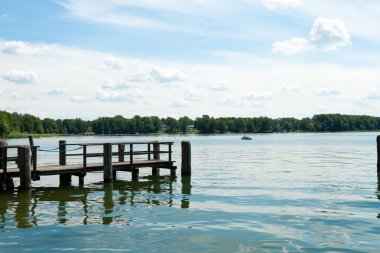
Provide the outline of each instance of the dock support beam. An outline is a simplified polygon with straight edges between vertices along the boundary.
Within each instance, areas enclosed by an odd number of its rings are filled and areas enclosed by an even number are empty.
[[[378,136],[377,137],[377,172],[380,172],[380,135]]]
[[[153,146],[153,159],[156,160],[160,160],[160,144],[158,143],[154,143]],[[160,169],[157,167],[153,167],[152,170],[152,175],[154,176],[158,176],[159,174]]]
[[[104,167],[104,171],[103,175],[104,179],[104,182],[112,182],[113,178],[113,174],[112,159],[112,144],[110,143],[105,143],[103,146],[104,157],[103,161]]]
[[[23,190],[32,188],[31,187],[31,175],[30,156],[30,150],[29,146],[22,146],[18,148],[18,164],[20,172],[20,186],[19,188]]]
[[[184,176],[190,176],[191,174],[191,145],[190,141],[182,141],[181,144],[182,156],[181,171],[181,175]]]
[[[139,169],[133,168],[132,171],[132,181],[138,181],[139,179]]]
[[[59,143],[59,165],[66,165],[66,141],[64,140],[60,140]],[[59,177],[59,185],[61,186],[70,185],[71,183],[71,174],[60,174]]]

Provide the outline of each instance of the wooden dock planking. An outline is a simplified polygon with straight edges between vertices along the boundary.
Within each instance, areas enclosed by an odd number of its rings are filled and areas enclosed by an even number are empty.
[[[152,168],[152,175],[159,175],[160,168],[169,169],[171,176],[175,176],[177,168],[172,160],[172,146],[175,142],[161,142],[157,141],[145,142],[94,143],[67,144],[65,140],[60,140],[58,148],[50,150],[39,149],[39,146],[34,146],[33,138],[29,138],[30,146],[21,145],[5,146],[0,144],[0,191],[9,189],[13,189],[13,178],[20,177],[20,189],[29,189],[31,186],[31,180],[36,181],[42,176],[59,175],[60,186],[68,185],[72,182],[71,176],[78,176],[79,180],[79,185],[83,185],[86,174],[90,172],[103,172],[103,178],[105,183],[116,179],[116,172],[123,171],[131,172],[132,176],[132,181],[139,179],[139,168]],[[38,151],[43,152],[57,152],[58,156],[58,165],[38,164]],[[182,168],[186,168],[186,173],[182,172],[182,175],[191,174],[190,151],[190,143],[186,142],[182,147],[187,146],[186,152],[182,152]],[[74,156],[81,157],[82,163],[67,164],[67,157],[72,157]],[[7,149],[17,149],[17,157],[11,157],[7,155]],[[96,152],[89,152],[88,146],[100,146]],[[94,158],[96,157],[103,158],[103,162],[97,161],[88,162],[88,158]],[[7,162],[16,162],[16,168],[7,166]],[[113,152],[113,146],[117,146],[117,152]],[[80,146],[68,149],[68,146]],[[82,148],[82,151],[71,153]]]
[[[90,164],[85,167],[81,164],[59,165],[50,165],[38,166],[37,170],[31,172],[41,176],[51,175],[70,174],[79,174],[85,172],[102,172],[104,169],[104,165],[101,163],[97,163],[93,164]],[[133,168],[147,168],[156,167],[170,169],[176,169],[176,166],[173,165],[175,161],[153,160],[139,160],[133,162]],[[112,165],[114,171],[132,171],[129,160],[122,162],[113,162]],[[20,173],[18,168],[8,168],[7,172],[4,173],[2,169],[0,169],[0,173],[13,177],[19,177]]]

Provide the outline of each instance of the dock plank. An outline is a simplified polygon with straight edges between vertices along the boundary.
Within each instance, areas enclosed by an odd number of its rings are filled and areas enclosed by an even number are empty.
[[[83,164],[59,165],[44,165],[38,166],[36,171],[32,171],[32,173],[37,173],[37,175],[49,175],[72,174],[79,174],[85,172],[92,172],[103,171],[104,165],[101,163],[97,163],[93,164],[90,164],[83,168]],[[156,167],[172,169],[176,167],[173,165],[175,161],[153,160],[138,160],[133,162],[133,168]],[[114,171],[132,171],[130,161],[125,161],[123,162],[113,162],[112,166]],[[19,177],[19,170],[16,168],[8,168],[7,172],[6,174],[12,177]],[[1,169],[0,173],[4,173]]]

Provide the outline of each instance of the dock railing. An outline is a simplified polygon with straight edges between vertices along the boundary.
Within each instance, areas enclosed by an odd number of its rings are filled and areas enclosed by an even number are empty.
[[[132,172],[132,179],[139,179],[139,168],[152,168],[152,175],[158,175],[160,168],[166,169],[170,169],[170,175],[175,176],[177,167],[172,159],[172,146],[175,142],[165,141],[133,142],[99,143],[68,143],[64,140],[59,141],[59,146],[52,149],[44,149],[39,146],[35,146],[32,139],[30,139],[30,146],[24,145],[18,145],[0,146],[0,180],[1,188],[11,188],[3,185],[11,181],[15,177],[20,177],[20,188],[27,189],[31,187],[31,180],[35,181],[40,179],[40,176],[56,175],[60,175],[60,186],[72,181],[71,176],[78,176],[80,184],[83,184],[83,179],[87,172],[103,171],[104,181],[112,181],[116,176],[116,171],[127,171]],[[186,141],[182,141],[181,145],[182,149],[182,158],[181,175],[191,175],[191,161],[190,142]],[[47,163],[38,164],[40,160],[45,161],[42,152],[55,152],[58,156],[58,165],[51,165],[51,161]],[[10,162],[15,162],[17,166],[8,166]]]
[[[112,159],[117,156],[119,162],[126,162],[125,157],[129,158],[129,162],[132,167],[135,160],[138,160],[137,156],[146,156],[146,160],[158,160],[162,159],[161,154],[167,154],[167,159],[164,160],[167,161],[172,162],[172,146],[175,142],[161,142],[157,141],[147,142],[128,142],[106,143],[71,143],[69,144],[64,141],[59,141],[59,165],[67,165],[67,157],[81,157],[83,168],[86,168],[88,164],[88,158],[102,157],[104,158],[107,154],[111,154]],[[74,146],[80,147],[75,149],[71,149],[70,151],[83,149],[81,153],[69,153],[67,147]],[[100,150],[90,152],[89,148],[103,147],[103,152],[98,151]],[[161,146],[169,146],[166,150],[161,148]],[[117,146],[117,151],[113,151],[115,146]],[[146,149],[141,149],[142,145],[146,147]],[[137,150],[136,147],[141,148]]]

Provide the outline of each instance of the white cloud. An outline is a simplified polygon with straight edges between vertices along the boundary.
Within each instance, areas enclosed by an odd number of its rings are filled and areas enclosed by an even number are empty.
[[[295,37],[289,40],[274,42],[272,46],[272,52],[278,52],[282,53],[286,55],[292,55],[308,50],[308,42],[306,39],[302,38]]]
[[[125,61],[122,59],[117,57],[111,56],[104,58],[104,64],[108,67],[112,69],[118,70],[122,69],[125,65]]]
[[[25,95],[18,92],[12,92],[8,97],[12,99],[16,99],[18,100],[22,99],[26,99],[26,96]]]
[[[185,75],[178,69],[170,67],[166,68],[158,67],[154,67],[151,71],[150,75],[151,73],[152,78],[158,82],[164,83],[165,82],[177,81],[181,81],[186,79]]]
[[[46,93],[48,95],[56,96],[61,95],[67,94],[65,93],[67,92],[66,89],[62,88],[52,88],[54,89],[47,90]]]
[[[283,9],[288,7],[292,7],[301,5],[303,2],[303,0],[262,0],[263,5],[267,8],[270,9],[276,9],[280,8]]]
[[[342,20],[335,18],[336,19],[331,19],[320,17],[314,21],[312,29],[310,32],[310,43],[319,48],[323,50],[335,50],[340,47],[347,46],[351,43],[350,39],[350,35],[347,30]]]
[[[241,107],[245,105],[243,101],[239,98],[226,98],[228,99],[223,99],[218,101],[217,104],[222,106],[233,107]]]
[[[286,85],[281,87],[281,91],[286,92],[290,92],[288,93],[293,92],[295,93],[300,91],[300,87],[298,86],[288,86]]]
[[[257,93],[251,93],[247,95],[242,96],[242,99],[247,100],[271,100],[273,97],[272,93],[268,92],[261,92]]]
[[[33,71],[27,70],[29,71],[22,71],[14,70],[16,71],[12,71],[2,74],[1,76],[3,80],[13,83],[20,84],[25,84],[36,83],[38,80],[39,79],[37,74]]]
[[[315,49],[325,51],[336,50],[340,47],[348,46],[351,42],[350,40],[350,36],[343,22],[339,19],[328,19],[323,17],[319,17],[314,21],[313,26],[310,32],[310,39],[308,40],[304,38],[299,37],[295,37],[289,40],[274,42],[272,45],[272,52],[276,53],[277,52],[287,55],[292,55],[303,52]]]
[[[321,89],[318,93],[318,95],[323,96],[331,96],[338,95],[343,93],[343,88],[341,86],[337,86],[335,87],[330,87]]]
[[[187,89],[184,94],[184,98],[185,100],[194,101],[200,101],[205,99],[204,93],[199,92],[201,91],[191,89]]]
[[[212,84],[209,88],[210,90],[215,91],[226,91],[231,89],[231,85],[226,82],[222,81],[223,82],[219,82]]]
[[[172,107],[188,107],[189,105],[189,103],[183,99],[178,97],[175,97],[171,103],[169,105]]]
[[[138,91],[134,91],[116,90],[107,90],[101,89],[96,92],[96,99],[100,100],[101,101],[113,102],[132,101],[136,99],[142,98],[146,97]]]
[[[90,101],[91,99],[89,97],[80,95],[75,95],[70,97],[70,101],[78,103],[86,103]]]
[[[106,81],[105,81],[101,88],[104,89],[127,89],[131,88],[131,85],[127,83],[122,81],[120,82],[115,82],[108,80]]]
[[[22,41],[0,41],[0,52],[7,54],[16,55],[32,55],[51,52],[52,51],[51,47],[45,44],[46,45],[31,45],[26,43]]]
[[[145,72],[139,71],[138,72],[131,74],[127,76],[127,80],[131,82],[144,82],[152,80],[145,74],[143,73]]]
[[[151,9],[155,5],[152,1],[149,6],[149,2],[143,1],[129,1],[107,0],[109,1],[85,0],[80,1],[72,0],[63,0],[59,3],[70,12],[73,16],[77,18],[94,22],[103,23],[114,25],[125,26],[143,29],[168,29],[173,26],[169,23],[160,21],[149,16],[150,15],[145,16],[139,15],[132,12],[124,11],[134,7],[147,8]]]
[[[369,100],[380,100],[380,91],[373,91],[375,92],[370,92],[365,98]]]

